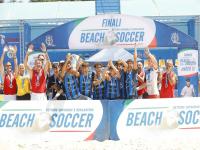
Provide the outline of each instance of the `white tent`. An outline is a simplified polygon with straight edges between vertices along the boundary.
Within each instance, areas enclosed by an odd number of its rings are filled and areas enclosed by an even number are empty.
[[[92,56],[85,61],[90,62],[108,62],[110,60],[115,61],[119,61],[117,60],[121,59],[125,61],[129,60],[127,59],[132,59],[133,61],[133,54],[132,54],[124,49],[122,48],[106,48],[97,53]],[[139,58],[138,60],[140,60]]]

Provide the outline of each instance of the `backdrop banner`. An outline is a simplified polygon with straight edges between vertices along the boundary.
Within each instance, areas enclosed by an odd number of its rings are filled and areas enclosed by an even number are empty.
[[[81,100],[55,101],[39,101],[39,106],[37,101],[0,101],[0,125],[1,139],[9,139],[9,141],[30,141],[34,140],[39,142],[46,141],[73,141],[96,140],[100,141],[107,140],[131,140],[143,138],[151,138],[156,136],[163,138],[167,136],[174,138],[180,138],[184,135],[189,136],[195,136],[199,137],[199,133],[195,130],[200,128],[200,103],[199,98],[195,98],[191,99],[187,98],[179,98],[175,99],[164,99],[150,100],[146,99],[140,100],[105,100],[101,101],[97,100],[85,101]]]

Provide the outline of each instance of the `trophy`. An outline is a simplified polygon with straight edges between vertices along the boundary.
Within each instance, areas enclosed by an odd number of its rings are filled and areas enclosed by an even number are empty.
[[[10,46],[5,46],[3,50],[5,52],[7,52],[7,56],[10,58],[13,58],[15,53],[16,53],[16,48],[14,46],[8,45]]]
[[[73,70],[76,70],[77,64],[79,60],[80,56],[75,54],[70,55],[72,56],[71,65]]]

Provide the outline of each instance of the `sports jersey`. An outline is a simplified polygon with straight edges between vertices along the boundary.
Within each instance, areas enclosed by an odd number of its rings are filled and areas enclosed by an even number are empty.
[[[30,81],[28,77],[26,76],[22,76],[18,75],[16,79],[17,85],[17,96],[22,96],[28,93],[30,93]]]
[[[35,70],[33,70],[33,73],[31,82],[32,92],[37,93],[45,93],[46,91],[46,78],[44,72],[44,70],[42,69],[38,72]]]
[[[68,100],[75,99],[79,97],[80,95],[78,84],[77,78],[73,75],[69,74],[66,73],[64,78],[64,82],[66,97]]]
[[[12,73],[10,74],[5,74],[4,81],[4,94],[7,95],[13,95],[17,93],[17,87],[16,80],[13,74]]]
[[[79,82],[79,89],[81,94],[86,96],[91,97],[92,91],[92,75],[88,73],[87,75],[81,74],[80,73]]]
[[[106,99],[116,99],[120,97],[119,86],[118,78],[116,77],[111,77],[110,81],[106,81]]]
[[[121,75],[120,79],[118,79],[119,84],[118,82],[119,86],[120,92],[120,98],[125,99],[126,97],[126,93],[124,92],[126,92],[125,88],[126,90],[125,85],[125,74],[124,70],[121,70],[120,73],[120,77]]]
[[[145,88],[138,90],[137,94],[138,92],[138,96],[139,96],[143,95],[146,91],[146,86]],[[138,74],[141,78],[145,77],[145,73],[146,72],[142,71]],[[144,83],[139,80],[138,81],[138,87]]]
[[[100,100],[105,99],[105,88],[106,84],[105,86],[106,82],[104,81],[103,80],[100,84],[93,87],[93,99],[98,100]],[[101,80],[101,77],[98,77],[98,80]]]
[[[126,97],[127,99],[131,98],[135,98],[137,97],[137,93],[136,88],[138,83],[136,82],[138,82],[137,79],[137,70],[132,70],[134,71],[126,72],[125,84],[126,88]]]
[[[158,74],[158,70],[154,70],[153,68],[149,69],[148,69],[145,74],[146,79],[147,91],[148,95],[159,95],[158,86],[157,87],[158,80],[157,82]]]
[[[164,72],[162,76],[161,89],[160,94],[160,98],[171,98],[175,97],[174,93],[175,85],[171,85],[168,78],[166,71],[165,74]],[[175,75],[172,73],[169,75],[172,77]]]

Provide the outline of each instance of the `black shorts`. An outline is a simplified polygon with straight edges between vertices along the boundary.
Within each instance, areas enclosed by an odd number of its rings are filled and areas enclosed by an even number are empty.
[[[21,96],[16,96],[16,99],[19,100],[30,100],[30,94],[26,94]]]

